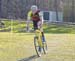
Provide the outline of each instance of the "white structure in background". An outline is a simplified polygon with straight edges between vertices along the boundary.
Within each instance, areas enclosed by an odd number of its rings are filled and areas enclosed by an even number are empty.
[[[41,11],[41,13],[43,16],[43,20],[49,22],[63,22],[63,12],[58,12],[58,20],[57,20],[56,16],[57,18],[56,13],[55,11]]]

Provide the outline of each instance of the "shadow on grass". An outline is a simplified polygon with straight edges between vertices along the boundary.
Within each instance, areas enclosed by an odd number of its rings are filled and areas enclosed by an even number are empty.
[[[38,58],[38,56],[36,55],[32,55],[34,56],[30,56],[30,57],[19,60],[17,61],[34,61],[32,60]]]
[[[44,32],[47,33],[54,33],[52,34],[57,33],[72,33],[73,32],[74,34],[74,28],[69,26],[70,27],[64,26],[51,26],[44,28]]]

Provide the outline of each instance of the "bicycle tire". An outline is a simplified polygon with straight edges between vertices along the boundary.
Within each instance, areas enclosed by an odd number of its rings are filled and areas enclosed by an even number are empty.
[[[43,43],[43,48],[44,54],[46,54],[48,50],[47,43],[45,43],[47,42]]]
[[[39,46],[41,48],[38,43],[38,37],[34,37],[34,44],[37,55],[39,58],[41,56],[41,52],[38,51]],[[36,44],[37,42],[38,46]],[[37,47],[38,47],[38,48],[37,49]]]

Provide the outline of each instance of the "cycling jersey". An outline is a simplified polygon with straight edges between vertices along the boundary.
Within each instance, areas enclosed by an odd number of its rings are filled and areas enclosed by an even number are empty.
[[[41,25],[42,23],[43,25],[42,14],[38,9],[35,13],[31,11],[28,12],[28,20],[31,20],[33,23],[34,30],[38,29],[38,26],[40,20],[42,22]],[[33,15],[33,13],[34,13],[34,14]]]
[[[37,12],[33,14],[33,12],[31,15],[32,21],[40,21],[39,11],[37,11]]]

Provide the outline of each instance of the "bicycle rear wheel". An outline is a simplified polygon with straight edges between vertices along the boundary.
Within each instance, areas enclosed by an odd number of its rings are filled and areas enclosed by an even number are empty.
[[[45,41],[43,44],[43,48],[44,54],[46,54],[48,49],[47,47],[47,43]]]
[[[38,37],[34,37],[34,44],[36,52],[39,58],[41,55],[41,47],[38,42]]]

